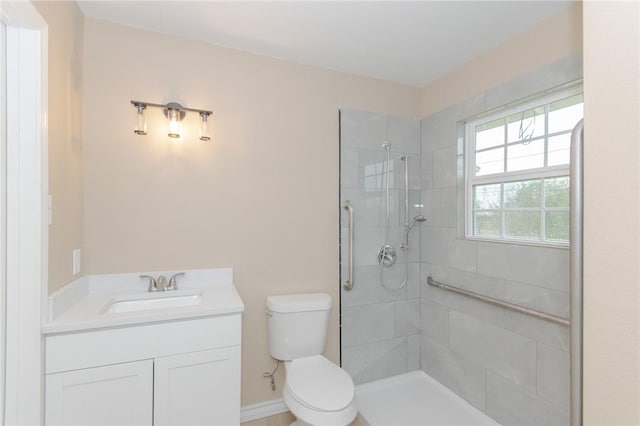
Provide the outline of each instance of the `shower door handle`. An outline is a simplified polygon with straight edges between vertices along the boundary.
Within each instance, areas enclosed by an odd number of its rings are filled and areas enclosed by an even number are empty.
[[[348,278],[345,282],[343,286],[346,291],[352,291],[354,284],[353,273],[354,275],[353,260],[354,237],[353,208],[351,203],[348,199],[344,204],[344,209],[348,211],[348,238],[349,242],[348,253]]]

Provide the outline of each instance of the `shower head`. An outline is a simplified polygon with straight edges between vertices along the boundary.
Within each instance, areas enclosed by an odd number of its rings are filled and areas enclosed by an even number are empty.
[[[411,223],[408,227],[409,231],[416,223],[420,222],[421,223],[426,221],[428,219],[424,216],[422,215],[418,215],[414,217]]]

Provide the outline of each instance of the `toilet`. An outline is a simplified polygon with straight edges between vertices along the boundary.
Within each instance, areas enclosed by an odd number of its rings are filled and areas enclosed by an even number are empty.
[[[291,425],[338,426],[346,426],[354,420],[358,412],[355,402],[355,388],[351,377],[342,369],[323,356],[330,310],[332,305],[331,295],[324,293],[267,296],[266,306],[268,319],[269,349],[271,356],[278,360],[284,361],[286,378],[283,390],[283,400],[297,420]]]

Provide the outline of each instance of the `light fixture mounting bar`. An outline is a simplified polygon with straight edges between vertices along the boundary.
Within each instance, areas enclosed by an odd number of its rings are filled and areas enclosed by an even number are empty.
[[[131,100],[131,104],[136,105],[134,106],[142,105],[146,107],[155,107],[165,109],[172,108],[172,103],[166,104],[160,104],[148,102],[141,101]],[[208,115],[212,115],[212,111],[191,108],[180,106],[178,109],[182,111],[187,111],[201,113],[205,113]]]

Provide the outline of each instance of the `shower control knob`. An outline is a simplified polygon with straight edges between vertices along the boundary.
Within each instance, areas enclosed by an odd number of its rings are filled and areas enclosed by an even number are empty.
[[[379,250],[377,256],[378,264],[384,266],[382,267],[387,267],[391,266],[395,263],[397,256],[396,249],[389,245],[383,245]]]

